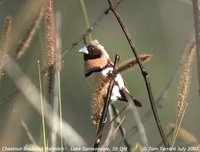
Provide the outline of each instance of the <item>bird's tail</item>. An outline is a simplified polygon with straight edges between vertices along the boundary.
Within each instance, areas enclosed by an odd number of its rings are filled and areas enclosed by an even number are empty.
[[[122,96],[122,98],[120,100],[128,102],[129,100],[129,99],[133,101],[135,105],[135,106],[139,107],[143,107],[143,104],[133,96],[132,96],[126,88],[125,88],[121,90],[120,91],[120,92]]]

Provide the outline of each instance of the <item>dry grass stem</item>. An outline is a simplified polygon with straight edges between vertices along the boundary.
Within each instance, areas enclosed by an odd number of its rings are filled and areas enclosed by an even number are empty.
[[[24,37],[21,41],[16,51],[15,50],[15,54],[16,52],[15,57],[18,59],[23,56],[26,51],[30,45],[31,42],[38,28],[39,28],[40,22],[43,16],[43,12],[44,12],[43,8],[41,8],[40,12],[33,22],[30,28],[27,32]]]
[[[3,62],[2,61],[5,56],[7,55],[8,51],[9,39],[12,28],[12,18],[13,17],[9,16],[5,18],[4,26],[3,35],[1,39],[1,48],[2,52],[0,52],[0,56],[2,57],[2,60],[0,60],[0,80],[3,75],[3,64],[2,66]]]
[[[181,127],[179,129],[178,136],[188,144],[191,144],[195,146],[199,144],[199,142],[197,138],[190,132],[187,130]],[[171,123],[167,126],[169,126],[169,128],[175,129],[175,124],[173,123]]]
[[[186,99],[188,95],[189,85],[190,81],[190,77],[191,65],[193,57],[196,47],[195,41],[193,41],[193,43],[189,49],[184,61],[184,64],[180,80],[180,83],[178,95],[177,110],[177,116],[180,117],[186,104]]]

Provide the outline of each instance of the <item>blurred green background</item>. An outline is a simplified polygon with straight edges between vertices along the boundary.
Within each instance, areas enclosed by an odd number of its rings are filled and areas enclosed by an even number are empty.
[[[193,14],[192,5],[179,0],[124,0],[118,8],[118,10],[131,34],[139,54],[146,53],[154,55],[152,60],[144,64],[149,74],[153,92],[155,99],[159,97],[175,70],[185,48],[189,36],[193,29]],[[92,96],[92,92],[84,78],[82,54],[78,54],[78,50],[84,45],[81,43],[70,52],[63,57],[64,65],[61,74],[61,88],[63,108],[63,118],[89,143],[94,139],[95,133],[95,126],[90,118]],[[41,141],[41,118],[21,94],[19,94],[8,102],[0,106],[0,147],[5,146],[23,146],[30,142],[24,130],[20,124],[20,119],[24,120],[38,143]],[[15,1],[11,0],[0,0],[0,28],[3,33],[3,25],[5,17],[9,15],[13,17],[13,28],[10,46],[9,53],[12,57],[16,49],[24,35],[29,28],[41,4],[41,0],[19,0]],[[101,44],[105,47],[113,61],[115,54],[120,55],[120,63],[128,59],[134,57],[119,25],[112,13],[110,13],[99,23],[97,27],[92,33],[93,39],[98,39]],[[67,49],[86,31],[86,27],[81,7],[79,0],[55,0],[55,11],[59,11],[62,16],[62,27],[61,31],[62,47],[63,51]],[[38,86],[37,60],[40,60],[43,68],[47,65],[46,54],[46,42],[44,20],[43,20],[39,29],[25,55],[17,62],[27,76]],[[186,112],[182,125],[182,127],[193,133],[200,141],[200,132],[199,109],[200,105],[198,91],[196,65],[196,61],[194,57],[188,101],[189,105]],[[138,109],[141,116],[148,110],[150,106],[145,85],[139,68],[135,68],[123,74],[129,89],[145,106],[142,108]],[[177,77],[176,82],[170,90],[162,105],[164,105],[159,110],[159,114],[165,131],[168,132],[167,125],[171,122],[175,122],[176,118],[177,91],[179,82]],[[85,0],[85,4],[88,12],[90,23],[93,23],[108,6],[107,1],[89,0]],[[161,140],[153,117],[150,116],[148,121],[145,125],[146,131],[150,146],[157,146]],[[13,83],[6,74],[0,81],[0,100],[3,99],[16,89]],[[124,120],[125,127],[129,130],[135,123],[130,112]],[[130,138],[130,143],[140,142],[140,136],[137,134]],[[185,143],[178,139],[176,145],[185,145]],[[122,107],[124,103],[116,103],[118,107]],[[46,79],[44,76],[44,84]]]

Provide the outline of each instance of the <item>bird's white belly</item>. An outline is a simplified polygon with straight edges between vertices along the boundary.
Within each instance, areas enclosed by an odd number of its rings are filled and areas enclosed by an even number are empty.
[[[94,89],[95,92],[98,86],[99,87],[101,84],[103,80],[107,75],[107,73],[111,70],[113,69],[111,68],[107,68],[100,72],[96,72],[92,74],[88,77],[87,76],[87,80],[92,89]],[[124,87],[124,82],[120,74],[118,74],[115,79],[115,82],[119,85],[114,85],[113,88],[111,98],[112,101],[116,101],[117,99],[121,97],[120,90],[120,89]]]

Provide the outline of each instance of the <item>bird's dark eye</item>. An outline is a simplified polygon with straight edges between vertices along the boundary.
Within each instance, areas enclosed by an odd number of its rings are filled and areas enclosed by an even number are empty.
[[[91,47],[88,47],[88,51],[94,51],[94,47],[93,46],[89,46]]]

